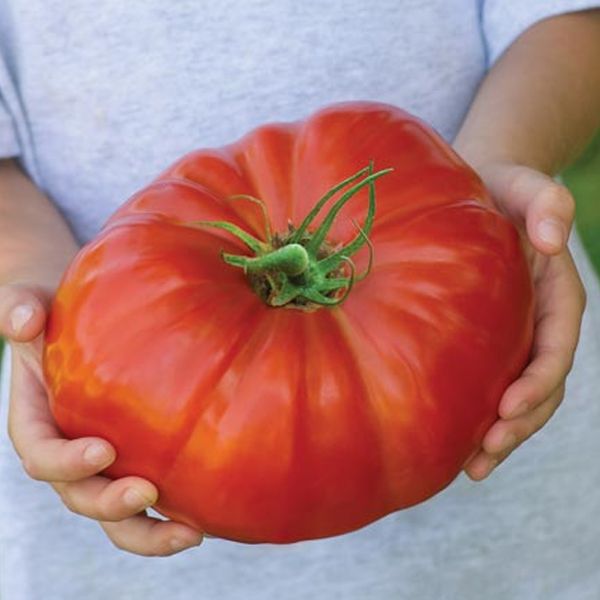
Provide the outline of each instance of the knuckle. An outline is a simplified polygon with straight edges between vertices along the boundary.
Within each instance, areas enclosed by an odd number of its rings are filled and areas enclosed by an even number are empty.
[[[22,467],[26,474],[32,479],[39,481],[45,481],[44,470],[36,461],[29,458],[22,458]]]
[[[83,515],[82,511],[79,508],[68,496],[62,498],[63,505],[71,512],[78,515]]]
[[[76,499],[75,494],[72,493],[70,486],[65,486],[59,487],[55,486],[55,489],[59,495],[65,507],[71,512],[78,515],[82,515],[84,514],[79,505]]]
[[[530,189],[531,172],[528,168],[522,167],[518,167],[513,170],[513,176],[507,181],[506,194],[509,197],[524,197]]]
[[[70,511],[76,514],[93,520],[100,521],[107,520],[100,502],[90,494],[90,490],[85,486],[85,482],[79,481],[77,482],[65,482],[53,484],[54,489],[59,495],[65,507]]]
[[[115,548],[119,550],[127,552],[132,552],[129,546],[126,542],[124,538],[110,531],[107,530],[105,526],[105,530],[109,539]]]
[[[26,474],[33,480],[47,482],[55,481],[59,479],[53,476],[53,473],[49,472],[47,467],[44,461],[39,459],[35,454],[29,454],[31,455],[22,457],[22,467]]]
[[[27,475],[32,479],[39,481],[50,482],[52,478],[47,468],[46,463],[40,456],[39,452],[31,451],[26,454],[20,454],[22,467]]]
[[[560,350],[554,345],[546,344],[539,344],[536,349],[539,358],[529,366],[528,378],[530,379],[532,389],[536,390],[536,400],[532,403],[534,407],[540,403],[540,399],[550,390],[555,388],[559,383],[562,376],[566,368],[559,357]]]

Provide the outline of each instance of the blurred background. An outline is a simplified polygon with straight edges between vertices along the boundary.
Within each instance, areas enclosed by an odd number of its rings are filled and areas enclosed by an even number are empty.
[[[564,180],[574,195],[577,202],[577,220],[576,224],[585,246],[596,269],[596,273],[600,276],[600,131],[583,156],[563,174]]]

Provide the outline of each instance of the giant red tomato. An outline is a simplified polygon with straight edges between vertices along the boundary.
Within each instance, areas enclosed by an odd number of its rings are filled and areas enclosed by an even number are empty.
[[[67,437],[98,435],[113,443],[119,455],[108,476],[140,475],[156,484],[161,494],[156,508],[165,515],[220,537],[249,542],[288,542],[345,533],[438,493],[455,478],[496,417],[500,395],[527,363],[532,338],[533,298],[531,281],[517,231],[493,206],[480,180],[428,126],[397,108],[373,103],[349,103],[325,108],[301,123],[266,125],[227,147],[190,153],[126,203],[72,262],[57,293],[48,323],[44,365],[54,416]]]

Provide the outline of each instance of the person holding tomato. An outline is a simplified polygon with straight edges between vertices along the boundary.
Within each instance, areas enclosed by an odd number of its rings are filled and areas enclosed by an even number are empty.
[[[376,7],[353,2],[318,2],[212,3],[185,1],[167,9],[155,0],[138,6],[110,0],[92,14],[88,8],[34,0],[26,5],[10,1],[0,7],[0,294],[0,333],[10,343],[2,369],[0,411],[10,433],[0,438],[0,594],[1,600],[51,598],[244,598],[251,596],[298,598],[503,598],[586,599],[600,588],[595,511],[600,500],[600,475],[594,461],[600,450],[600,409],[592,397],[600,383],[598,334],[600,290],[572,232],[575,207],[571,194],[553,178],[580,153],[600,124],[600,4],[576,0],[532,1],[378,2]],[[100,475],[115,459],[115,449],[103,438],[64,439],[50,413],[41,370],[42,341],[51,301],[69,261],[126,198],[189,149],[227,144],[259,123],[300,119],[323,105],[350,99],[375,100],[401,106],[429,122],[481,176],[498,207],[523,233],[536,292],[534,345],[530,364],[502,396],[498,418],[464,468],[466,475],[433,499],[347,535],[288,546],[249,546],[208,538],[201,550],[183,552],[203,542],[204,532],[147,513],[157,500],[156,485],[137,476],[111,480]],[[571,369],[569,398],[555,418]],[[150,557],[176,555],[163,562]]]

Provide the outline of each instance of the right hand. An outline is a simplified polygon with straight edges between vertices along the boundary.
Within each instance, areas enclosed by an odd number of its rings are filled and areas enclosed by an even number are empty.
[[[114,545],[121,549],[137,554],[149,556],[166,556],[199,544],[203,537],[201,533],[183,524],[151,518],[144,511],[156,502],[159,493],[153,483],[138,477],[126,477],[114,481],[99,474],[116,459],[115,449],[105,440],[92,437],[68,440],[60,432],[51,414],[42,372],[43,335],[51,299],[50,294],[41,287],[27,284],[11,284],[0,287],[0,335],[10,344],[12,361],[9,413],[9,435],[26,472],[34,479],[47,482],[51,485],[71,511],[98,521]]]

